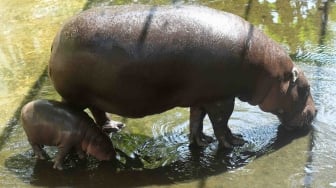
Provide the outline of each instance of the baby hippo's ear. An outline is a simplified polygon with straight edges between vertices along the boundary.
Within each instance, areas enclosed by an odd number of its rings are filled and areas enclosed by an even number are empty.
[[[291,78],[293,79],[291,79],[292,83],[295,83],[298,78],[299,74],[299,69],[298,68],[294,66],[292,69],[291,73],[292,72]]]

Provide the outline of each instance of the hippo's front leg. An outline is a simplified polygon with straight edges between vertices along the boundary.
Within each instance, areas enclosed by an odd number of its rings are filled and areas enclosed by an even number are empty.
[[[206,114],[205,110],[203,108],[199,107],[191,107],[190,110],[190,123],[189,127],[190,131],[190,135],[189,139],[191,144],[194,144],[201,147],[206,146],[211,142],[213,141],[213,138],[204,134],[202,130],[203,130],[203,121]]]
[[[56,156],[54,160],[54,164],[53,167],[54,169],[63,170],[63,162],[66,155],[70,152],[71,148],[71,146],[66,142],[64,143],[63,144],[63,145],[58,146],[58,151]]]
[[[227,100],[219,102],[208,104],[204,106],[204,108],[207,113],[212,124],[213,125],[214,133],[219,143],[219,147],[224,148],[231,148],[238,145],[242,145],[246,142],[239,136],[233,135],[227,124],[230,117],[233,111],[234,105],[234,98],[232,98]]]
[[[107,133],[115,132],[119,132],[121,129],[125,127],[125,124],[124,124],[120,122],[114,121],[109,119],[104,111],[102,111],[94,107],[89,107],[90,110],[92,114],[93,115],[96,122],[100,127],[101,125],[102,130]]]
[[[86,155],[84,151],[82,149],[81,145],[77,145],[75,148],[75,150],[77,154],[80,159],[85,159]]]

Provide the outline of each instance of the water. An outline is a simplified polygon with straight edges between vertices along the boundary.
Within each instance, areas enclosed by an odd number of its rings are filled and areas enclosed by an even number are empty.
[[[313,125],[315,129],[310,133],[298,135],[286,133],[278,129],[279,122],[275,117],[247,104],[237,100],[234,112],[228,124],[234,132],[242,134],[247,143],[230,152],[218,150],[216,141],[203,149],[195,150],[188,146],[188,109],[177,108],[162,114],[138,119],[130,119],[114,116],[115,120],[124,121],[128,125],[122,132],[111,136],[115,146],[121,150],[118,164],[100,162],[90,157],[84,162],[73,156],[66,159],[66,170],[60,172],[52,169],[52,161],[36,161],[32,156],[32,151],[18,120],[18,114],[22,105],[28,101],[38,98],[59,99],[46,74],[46,67],[50,51],[50,44],[56,32],[64,21],[73,14],[94,6],[135,3],[167,4],[171,1],[110,1],[106,0],[92,1],[77,1],[29,0],[25,1],[1,0],[0,5],[0,96],[0,187],[74,186],[155,187],[159,186],[170,187],[336,187],[336,121],[335,75],[336,71],[336,22],[335,3],[322,1],[276,1],[267,0],[243,1],[239,0],[189,1],[174,1],[181,4],[201,4],[232,12],[241,16],[253,23],[286,48],[299,67],[303,69],[311,84],[313,96],[319,112]],[[204,129],[207,134],[213,136],[212,128],[207,118]],[[53,157],[56,152],[55,148],[47,148],[47,152]]]

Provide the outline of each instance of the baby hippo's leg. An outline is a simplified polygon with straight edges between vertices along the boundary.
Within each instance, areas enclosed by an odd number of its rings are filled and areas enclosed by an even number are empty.
[[[46,152],[42,149],[43,145],[38,144],[30,142],[31,145],[35,156],[38,159],[44,160],[49,158],[49,157]]]
[[[80,146],[76,146],[75,149],[77,154],[80,159],[84,159],[86,156],[85,152],[84,152]]]
[[[64,146],[60,145],[62,146],[58,146],[58,152],[54,160],[54,165],[53,167],[54,169],[63,170],[63,162],[66,155],[70,152],[71,148],[71,146]]]

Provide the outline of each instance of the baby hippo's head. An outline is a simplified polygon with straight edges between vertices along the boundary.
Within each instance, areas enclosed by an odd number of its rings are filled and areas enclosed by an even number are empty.
[[[116,152],[114,148],[111,140],[108,136],[101,132],[101,134],[99,134],[92,140],[90,142],[87,148],[87,153],[93,156],[99,160],[101,161],[105,161],[114,159],[116,156]]]

